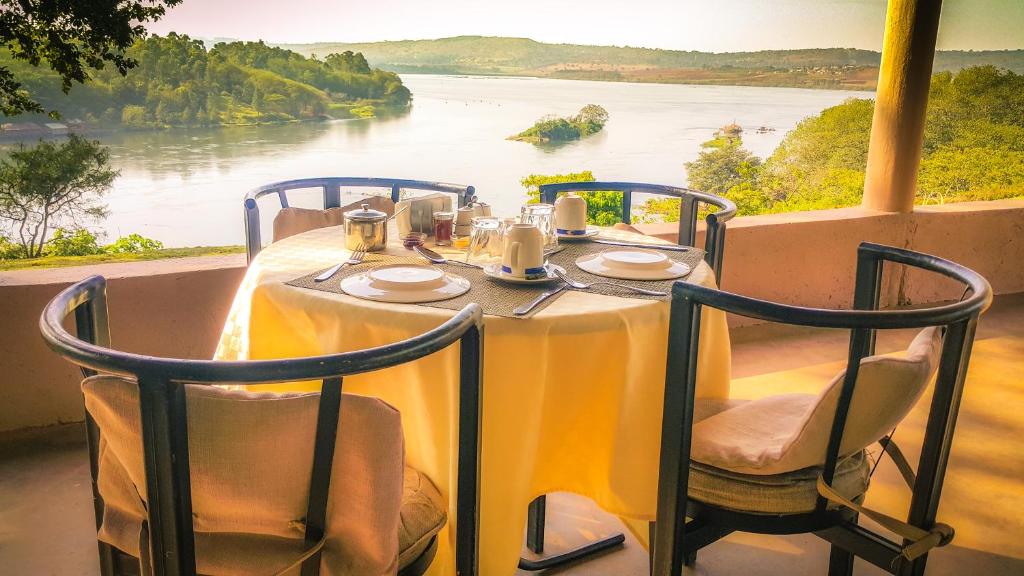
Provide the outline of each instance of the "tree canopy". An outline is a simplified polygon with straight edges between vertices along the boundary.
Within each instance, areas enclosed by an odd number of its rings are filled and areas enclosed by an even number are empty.
[[[155,35],[137,41],[125,50],[125,55],[138,65],[126,75],[104,69],[93,74],[91,80],[67,96],[59,88],[59,78],[52,72],[31,67],[0,51],[0,64],[8,65],[43,105],[50,109],[59,109],[65,116],[99,124],[141,127],[234,124],[314,118],[326,115],[348,117],[352,108],[370,103],[401,106],[407,105],[412,96],[396,74],[370,69],[361,54],[333,54],[321,61],[258,42],[219,43],[209,50],[199,41],[173,32],[164,37]]]
[[[583,191],[578,194],[587,200],[587,222],[593,224],[604,226],[609,226],[622,221],[622,193],[614,191]],[[596,180],[590,170],[580,172],[550,175],[531,174],[521,179],[522,186],[526,189],[530,204],[540,202],[540,186],[545,184],[579,182],[591,182]]]
[[[874,102],[867,99],[851,99],[800,122],[764,162],[743,149],[739,138],[722,144],[721,137],[706,144],[696,160],[687,164],[691,187],[729,197],[737,204],[740,215],[857,206],[862,198]],[[1024,76],[990,66],[967,68],[958,73],[942,72],[932,77],[916,199],[918,204],[1006,198],[1024,195]],[[655,203],[645,207],[648,213],[671,216],[673,211]]]
[[[166,8],[179,4],[182,0],[44,0],[38,1],[0,0],[0,44],[7,47],[12,58],[36,67],[44,62],[60,78],[62,92],[68,93],[73,82],[84,83],[90,76],[90,70],[102,70],[110,63],[121,76],[138,63],[124,51],[145,34],[144,23],[157,20],[165,14]],[[0,64],[0,109],[6,116],[27,112],[43,113],[44,109],[31,93],[24,89],[19,75],[12,71],[8,65]]]

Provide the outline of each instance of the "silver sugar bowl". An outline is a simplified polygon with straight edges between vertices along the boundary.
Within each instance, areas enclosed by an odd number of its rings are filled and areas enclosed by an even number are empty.
[[[369,208],[369,204],[362,204],[360,209],[344,212],[345,248],[351,250],[363,249],[367,251],[379,251],[385,249],[387,242],[387,223],[388,217],[385,212]]]

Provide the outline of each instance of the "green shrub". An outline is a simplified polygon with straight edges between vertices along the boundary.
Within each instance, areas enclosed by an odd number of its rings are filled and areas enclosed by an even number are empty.
[[[131,234],[128,236],[119,238],[113,243],[103,248],[107,253],[116,254],[133,254],[159,250],[163,248],[162,242],[144,237],[138,234]]]
[[[0,260],[8,260],[24,258],[25,253],[24,249],[21,245],[11,241],[7,236],[0,234]]]
[[[98,244],[97,236],[83,228],[72,230],[59,228],[53,232],[52,238],[46,243],[45,256],[82,256],[102,253],[103,249]]]
[[[609,226],[622,221],[622,192],[612,191],[585,191],[577,193],[587,200],[587,223],[603,226]],[[538,203],[540,194],[539,187],[544,184],[578,182],[592,182],[596,180],[590,170],[574,173],[547,175],[533,174],[521,179],[522,186],[526,189],[528,197],[528,203]]]
[[[352,117],[357,118],[374,118],[376,114],[376,108],[372,105],[364,105],[362,106],[352,107],[349,111]]]

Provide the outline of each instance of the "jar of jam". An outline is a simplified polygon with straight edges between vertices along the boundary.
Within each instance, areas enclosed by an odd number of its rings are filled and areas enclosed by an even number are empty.
[[[433,228],[435,245],[442,246],[448,246],[452,244],[455,213],[450,211],[433,212]]]

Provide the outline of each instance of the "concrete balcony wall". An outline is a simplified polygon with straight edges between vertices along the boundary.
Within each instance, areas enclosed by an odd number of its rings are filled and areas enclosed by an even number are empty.
[[[0,273],[0,431],[82,420],[82,409],[77,372],[45,347],[38,333],[38,317],[45,303],[67,285],[94,273],[108,277],[113,345],[126,351],[189,358],[210,358],[235,291],[244,273],[244,255]],[[910,248],[946,257],[981,272],[992,284],[997,294],[1024,292],[1024,200],[1011,200],[918,208],[913,214],[887,214],[857,208],[736,218],[728,224],[723,287],[731,291],[780,302],[828,308],[848,308],[852,299],[857,245],[864,240]],[[959,291],[933,275],[905,274],[895,266],[885,285],[885,303],[924,303],[960,297]],[[675,225],[639,225],[640,230],[674,241]],[[735,326],[751,323],[734,317],[730,323]]]
[[[919,207],[911,214],[886,213],[854,208],[755,216],[736,217],[728,223],[722,286],[729,291],[778,302],[826,308],[842,308],[851,306],[854,286],[857,246],[864,241],[909,248],[947,258],[976,270],[989,280],[996,294],[1024,292],[1024,199]],[[930,274],[913,271],[907,273],[899,266],[891,266],[883,285],[883,305],[923,303],[959,298],[961,293],[952,282]],[[673,224],[636,225],[640,231],[669,240],[676,239],[677,227]],[[732,317],[729,324],[733,326],[751,324],[749,320]],[[697,235],[702,240],[702,226]]]
[[[203,257],[41,270],[29,270],[0,273],[0,431],[80,421],[84,418],[82,399],[77,383],[81,378],[79,371],[47,348],[39,334],[38,323],[42,309],[51,298],[72,283],[95,273],[108,277],[108,302],[111,321],[111,337],[114,347],[131,352],[185,358],[211,358],[235,291],[245,272],[245,256],[226,257]]]

